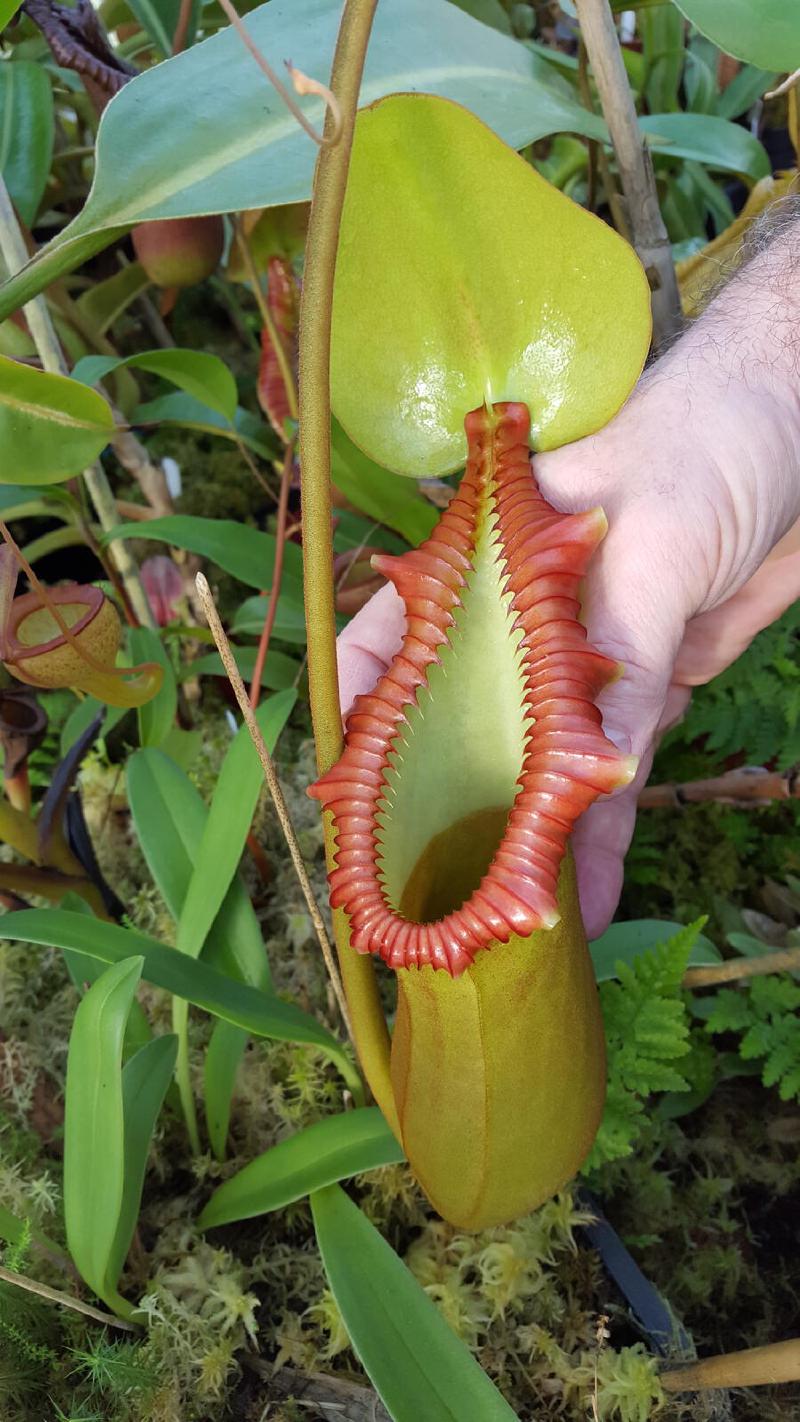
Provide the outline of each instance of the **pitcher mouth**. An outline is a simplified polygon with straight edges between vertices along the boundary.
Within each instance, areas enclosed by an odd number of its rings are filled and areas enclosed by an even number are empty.
[[[458,976],[484,948],[554,926],[559,918],[556,895],[559,868],[574,821],[595,797],[631,780],[636,765],[605,738],[594,696],[618,671],[618,665],[591,649],[579,620],[578,584],[607,525],[601,510],[562,516],[539,493],[528,459],[529,412],[524,405],[507,403],[478,409],[467,416],[468,463],[460,486],[428,541],[402,557],[376,557],[374,566],[394,583],[406,606],[407,628],[400,650],[372,693],[358,698],[348,719],[343,758],[309,790],[334,814],[337,864],[331,875],[331,903],[349,914],[353,948],[378,954],[395,969],[430,966]]]

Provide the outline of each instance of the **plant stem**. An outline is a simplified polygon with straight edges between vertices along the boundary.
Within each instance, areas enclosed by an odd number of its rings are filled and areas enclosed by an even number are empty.
[[[330,344],[335,265],[360,82],[377,0],[348,0],[344,7],[330,83],[341,109],[341,131],[337,145],[322,147],[317,159],[306,248],[299,337],[299,439],[301,470],[304,570],[309,690],[319,772],[325,773],[341,755],[343,738],[338,688],[330,484]],[[371,958],[356,954],[350,945],[347,921],[343,911],[335,909],[333,917],[339,962],[359,1056],[372,1092],[393,1130],[399,1130],[389,1067],[390,1042]],[[324,815],[325,839],[329,869],[334,861],[335,847],[331,816]]]
[[[236,217],[235,222],[236,239],[259,312],[263,327],[267,330],[277,360],[287,396],[290,417],[295,421],[298,417],[298,401],[295,378],[290,359],[280,333],[269,307],[268,298],[264,293],[249,241],[246,235],[241,217]]]
[[[638,125],[636,112],[625,69],[613,16],[608,0],[575,0],[578,18],[616,156],[627,207],[627,217],[636,249],[652,287],[653,343],[657,350],[680,331],[682,324],[680,299],[668,235],[660,210],[650,151]]]
[[[44,298],[38,295],[23,307],[32,337],[44,369],[51,373],[66,375],[67,371],[58,340]],[[27,263],[28,255],[5,183],[0,174],[0,249],[11,277]],[[109,557],[114,561],[124,585],[128,599],[141,624],[152,627],[156,625],[134,561],[124,541],[120,540],[110,547]],[[119,522],[113,494],[102,466],[97,462],[84,471],[84,478],[102,528],[107,532]]]

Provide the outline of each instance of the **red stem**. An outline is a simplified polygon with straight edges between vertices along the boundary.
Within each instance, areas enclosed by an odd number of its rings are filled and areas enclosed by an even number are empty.
[[[254,711],[257,707],[260,696],[262,674],[266,660],[275,619],[281,584],[285,544],[289,493],[294,454],[294,442],[290,441],[286,448],[281,478],[276,531],[276,545],[272,584],[257,654],[250,690],[250,703]]]

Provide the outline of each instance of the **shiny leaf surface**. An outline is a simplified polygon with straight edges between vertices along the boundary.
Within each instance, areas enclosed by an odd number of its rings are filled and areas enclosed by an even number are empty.
[[[550,449],[598,429],[617,411],[641,371],[650,339],[649,292],[645,275],[632,249],[613,231],[556,190],[467,111],[451,103],[421,95],[395,95],[361,112],[358,118],[337,263],[333,320],[331,386],[333,411],[354,443],[388,469],[415,476],[446,474],[463,465],[467,451],[463,423],[466,412],[486,402],[521,401],[530,407],[533,447]]]
[[[3,453],[0,481],[18,484],[56,483],[78,474],[97,457],[110,439],[115,427],[111,411],[106,401],[96,392],[69,378],[41,371],[0,356],[0,447]]]
[[[780,72],[793,71],[800,66],[800,7],[792,0],[674,0],[679,8],[696,27],[722,49],[735,57],[765,69]]]

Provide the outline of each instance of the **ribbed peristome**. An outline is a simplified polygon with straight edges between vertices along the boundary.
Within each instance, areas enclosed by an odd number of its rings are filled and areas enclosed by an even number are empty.
[[[529,412],[523,404],[507,403],[476,409],[465,419],[469,458],[460,486],[428,541],[401,557],[380,556],[373,563],[394,584],[405,605],[408,625],[400,650],[371,693],[358,697],[347,719],[344,754],[309,791],[334,815],[337,863],[330,877],[332,903],[349,914],[352,947],[379,955],[393,968],[431,965],[458,977],[482,949],[557,923],[557,876],[574,821],[595,798],[630,780],[635,766],[604,735],[595,695],[618,671],[618,665],[589,647],[579,616],[578,584],[607,525],[600,509],[569,515],[558,513],[539,492],[528,457]],[[404,916],[388,894],[380,856],[394,804],[391,782],[402,775],[403,735],[433,665],[445,659],[473,567],[480,531],[488,531],[499,566],[499,586],[508,605],[509,656],[516,659],[524,728],[523,748],[516,787],[501,839],[485,872],[464,902],[433,922],[416,922]],[[492,755],[492,726],[475,725],[474,757]]]

